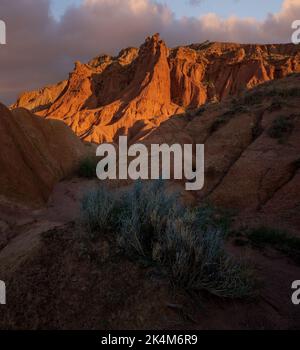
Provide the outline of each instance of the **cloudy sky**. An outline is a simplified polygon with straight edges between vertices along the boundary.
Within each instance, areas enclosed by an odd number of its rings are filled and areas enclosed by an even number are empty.
[[[21,91],[38,88],[65,78],[72,69],[74,60],[86,61],[101,53],[116,54],[121,48],[140,45],[148,35],[159,32],[170,46],[208,40],[215,41],[229,41],[249,43],[275,43],[290,42],[292,33],[291,24],[295,19],[300,19],[300,0],[152,0],[0,0],[0,20],[6,21],[7,33],[7,45],[0,45],[0,101],[8,104],[14,101]]]

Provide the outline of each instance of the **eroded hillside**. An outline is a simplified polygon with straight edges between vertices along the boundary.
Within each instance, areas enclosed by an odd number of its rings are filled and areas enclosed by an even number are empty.
[[[88,154],[87,148],[65,124],[57,120],[44,120],[34,115],[27,110],[20,108],[11,112],[5,106],[0,104],[0,165],[1,169],[0,178],[0,196],[8,200],[12,200],[20,204],[33,205],[38,205],[45,204],[49,197],[54,185],[60,180],[71,174],[76,168],[80,160]]]
[[[209,103],[197,110],[171,118],[145,138],[144,142],[149,145],[167,143],[171,145],[175,143],[186,144],[205,144],[205,188],[198,193],[198,200],[208,199],[218,206],[263,214],[264,220],[269,216],[271,224],[289,223],[299,231],[300,223],[299,219],[300,197],[300,115],[299,111],[300,99],[300,74],[293,74],[288,77],[277,81],[266,83],[247,92],[238,98],[228,99],[221,103]]]
[[[292,44],[282,45],[245,45],[226,43],[205,43],[169,49],[157,34],[148,38],[140,48],[129,48],[121,51],[118,57],[98,56],[87,64],[76,62],[74,70],[66,81],[37,91],[24,93],[12,108],[24,107],[44,117],[60,119],[70,126],[79,137],[88,141],[99,142],[115,140],[118,135],[127,135],[134,140],[142,138],[168,118],[177,113],[181,113],[187,109],[195,108],[211,101],[221,101],[230,96],[238,96],[244,89],[248,89],[267,81],[284,77],[291,73],[300,71],[300,48]]]

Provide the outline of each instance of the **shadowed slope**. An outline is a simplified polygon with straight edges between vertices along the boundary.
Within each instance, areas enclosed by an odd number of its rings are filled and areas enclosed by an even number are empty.
[[[143,140],[147,145],[167,143],[171,145],[175,143],[205,144],[205,188],[198,193],[199,199],[208,199],[220,206],[245,211],[262,213],[266,217],[270,216],[270,223],[287,223],[299,230],[300,226],[299,216],[300,196],[299,178],[300,160],[300,115],[299,111],[300,99],[300,74],[295,74],[287,78],[264,84],[246,93],[239,98],[228,99],[220,104],[207,104],[202,108],[189,113],[174,117],[165,122],[156,130]]]
[[[84,156],[86,150],[83,144],[63,122],[56,120],[44,120],[32,114],[28,111],[24,109],[17,109],[11,112],[3,105],[0,104],[0,146],[1,150],[0,157],[0,194],[8,199],[16,200],[20,203],[26,204],[37,205],[44,203],[48,198],[55,183],[71,173],[80,159]]]

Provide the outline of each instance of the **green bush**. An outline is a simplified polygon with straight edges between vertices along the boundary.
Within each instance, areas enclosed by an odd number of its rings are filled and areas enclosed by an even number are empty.
[[[198,292],[204,290],[221,297],[238,298],[249,296],[253,291],[253,280],[246,266],[228,255],[225,249],[225,242],[228,221],[221,218],[212,207],[206,205],[198,208],[186,208],[180,204],[178,195],[168,193],[162,180],[148,183],[137,182],[133,188],[125,191],[118,201],[108,189],[103,188],[91,193],[83,200],[82,211],[83,221],[89,232],[93,232],[92,238],[103,232],[115,232],[118,244],[129,257],[133,259],[147,261],[158,266],[160,270],[166,272],[174,286]]]
[[[139,255],[144,257],[151,256],[153,240],[158,236],[162,234],[169,216],[172,211],[179,213],[180,206],[176,195],[171,195],[167,194],[163,181],[156,181],[151,183],[145,184],[141,182],[136,182],[133,189],[125,193],[122,198],[122,209],[119,217],[118,240],[120,246],[130,255]]]
[[[102,186],[92,191],[83,197],[81,204],[81,222],[92,239],[96,238],[99,234],[110,231],[111,229],[115,229],[116,221],[116,215],[115,211],[118,209],[117,201],[113,192],[109,190],[106,187]]]
[[[253,280],[248,269],[245,264],[231,258],[225,251],[225,232],[217,225],[209,225],[210,219],[206,222],[201,220],[198,215],[200,210],[186,210],[181,217],[170,217],[167,223],[165,233],[161,236],[154,249],[154,259],[167,269],[168,273],[173,284],[181,287],[187,290],[198,291],[204,290],[219,297],[234,298],[240,298],[248,296],[253,293]]]

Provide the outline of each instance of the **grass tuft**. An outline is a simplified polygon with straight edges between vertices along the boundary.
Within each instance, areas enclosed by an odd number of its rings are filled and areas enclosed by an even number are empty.
[[[219,297],[240,298],[251,296],[253,292],[254,284],[249,268],[242,262],[233,258],[225,251],[225,240],[227,235],[228,221],[208,205],[196,208],[187,208],[181,205],[178,196],[167,191],[163,181],[156,181],[148,183],[137,182],[134,187],[125,191],[119,201],[106,187],[91,193],[84,198],[82,206],[82,222],[93,237],[105,232],[116,233],[116,241],[125,254],[132,259],[139,261],[145,261],[158,267],[161,271],[166,273],[173,285],[191,291],[206,291]]]
[[[105,233],[115,228],[116,211],[118,207],[117,201],[113,192],[108,189],[104,186],[102,186],[97,189],[92,191],[83,197],[81,204],[81,222],[85,228],[91,239],[97,238],[100,233]]]

